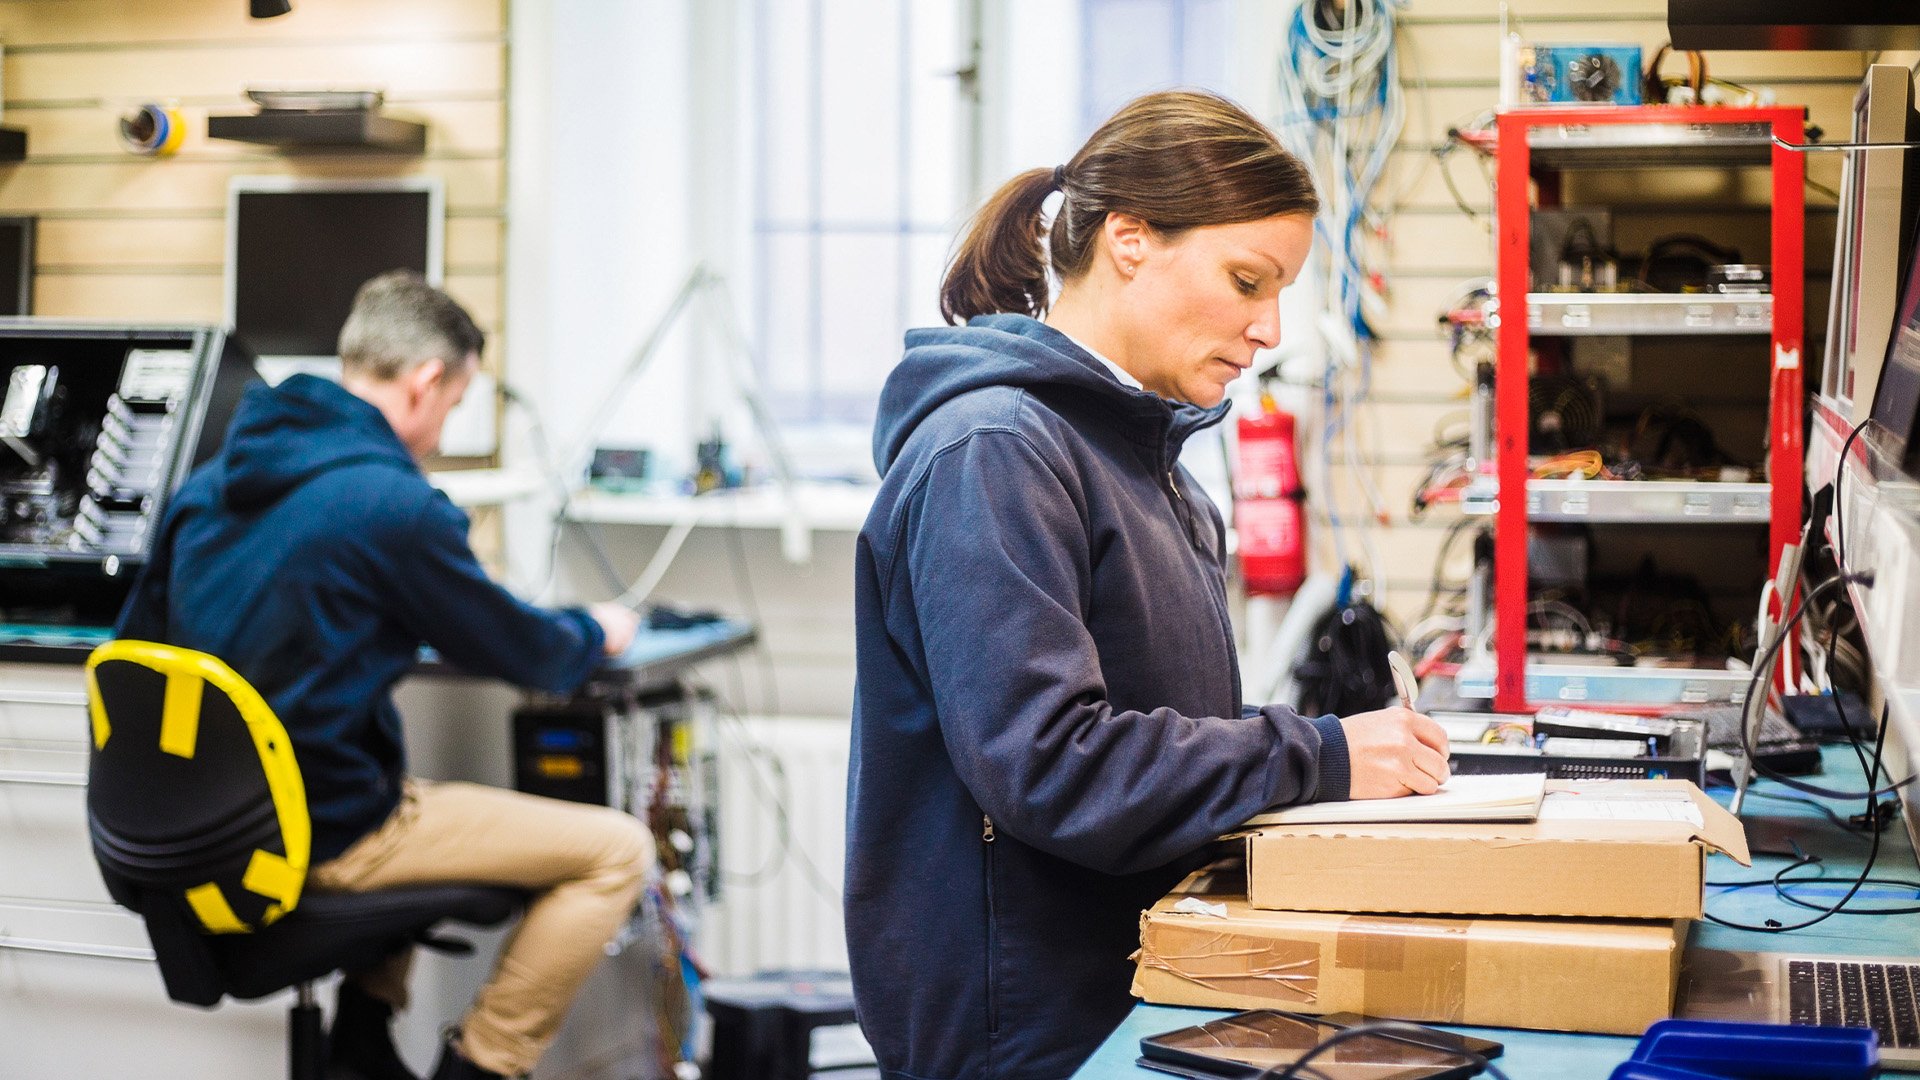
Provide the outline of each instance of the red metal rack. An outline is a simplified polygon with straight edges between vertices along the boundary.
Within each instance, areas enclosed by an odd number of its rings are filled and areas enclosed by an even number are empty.
[[[1475,141],[1496,160],[1498,247],[1497,289],[1505,313],[1497,330],[1495,437],[1498,489],[1502,496],[1529,491],[1528,388],[1531,191],[1537,186],[1542,207],[1558,204],[1562,170],[1718,166],[1771,168],[1771,347],[1767,507],[1769,566],[1798,534],[1801,513],[1804,238],[1804,168],[1802,155],[1774,144],[1802,142],[1804,113],[1799,107],[1598,107],[1512,109],[1498,114],[1493,139]],[[1528,678],[1527,661],[1529,497],[1500,497],[1494,512],[1494,709],[1531,712],[1552,682]],[[1653,706],[1657,701],[1592,693],[1583,680],[1580,687],[1554,694],[1550,700],[1577,698]],[[1701,697],[1689,689],[1680,700]]]

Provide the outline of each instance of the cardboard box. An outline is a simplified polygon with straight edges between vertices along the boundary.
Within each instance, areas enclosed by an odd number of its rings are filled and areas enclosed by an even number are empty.
[[[1350,1012],[1400,1020],[1631,1035],[1670,1015],[1686,933],[1686,921],[1607,921],[1525,918],[1404,917],[1258,910],[1232,891],[1245,879],[1202,871],[1144,914],[1132,993],[1150,1003],[1232,1009],[1279,1008],[1315,1014]],[[1175,909],[1210,904],[1219,914]]]
[[[1268,910],[1565,916],[1655,919],[1700,918],[1707,853],[1720,850],[1746,865],[1749,859],[1742,823],[1686,780],[1580,781],[1549,781],[1540,820],[1529,822],[1430,823],[1266,826],[1249,832],[1245,838],[1251,904]]]

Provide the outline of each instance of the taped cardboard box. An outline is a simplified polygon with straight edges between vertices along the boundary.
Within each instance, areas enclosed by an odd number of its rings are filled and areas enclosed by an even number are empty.
[[[1746,865],[1749,859],[1742,823],[1688,781],[1549,781],[1539,820],[1530,822],[1425,823],[1267,826],[1249,832],[1245,838],[1251,904],[1274,910],[1566,916],[1654,919],[1700,918],[1707,853],[1720,850]]]
[[[1631,1035],[1670,1015],[1686,932],[1686,921],[1606,921],[1530,918],[1477,918],[1355,915],[1253,909],[1235,890],[1245,884],[1241,875],[1200,872],[1144,914],[1132,993],[1150,1003],[1231,1009],[1280,1008],[1315,1014],[1353,1012],[1400,1020]]]

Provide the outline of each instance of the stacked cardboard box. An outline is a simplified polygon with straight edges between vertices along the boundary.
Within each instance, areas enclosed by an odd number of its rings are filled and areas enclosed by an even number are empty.
[[[1404,1020],[1636,1035],[1670,1012],[1689,920],[1700,917],[1706,853],[1716,850],[1748,861],[1740,822],[1685,781],[1552,782],[1541,818],[1534,822],[1269,826],[1246,833],[1244,869],[1199,872],[1144,914],[1133,992],[1149,1002],[1226,1008],[1276,1007],[1311,1013],[1353,1012]]]

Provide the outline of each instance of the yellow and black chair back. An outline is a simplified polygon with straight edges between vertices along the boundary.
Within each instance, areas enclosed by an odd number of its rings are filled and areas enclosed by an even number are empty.
[[[88,804],[92,844],[110,892],[123,904],[150,915],[157,906],[174,906],[192,928],[211,934],[248,933],[273,924],[298,906],[308,867],[311,832],[304,787],[287,732],[261,694],[219,658],[182,647],[118,639],[97,647],[86,665],[92,733]]]
[[[469,884],[441,884],[349,894],[302,895],[310,857],[311,825],[301,775],[286,730],[259,693],[221,660],[190,649],[118,639],[96,648],[86,666],[93,737],[88,787],[89,824],[96,858],[112,898],[143,917],[169,997],[184,1003],[211,1007],[229,996],[250,1001],[294,987],[297,996],[289,1011],[289,1076],[294,1080],[321,1080],[326,1071],[325,1043],[312,983],[333,971],[362,969],[414,943],[460,952],[469,946],[430,933],[443,920],[490,927],[508,920],[526,898],[518,890]]]

